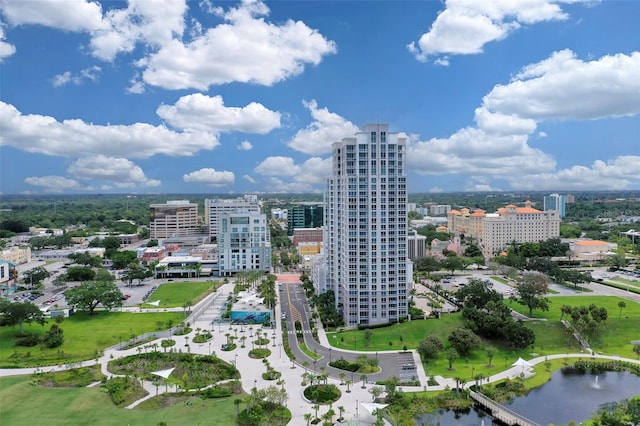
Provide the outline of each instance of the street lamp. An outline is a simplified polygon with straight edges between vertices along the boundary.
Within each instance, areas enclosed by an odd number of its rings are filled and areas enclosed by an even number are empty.
[[[279,357],[281,358],[282,347],[282,343],[280,343],[278,344],[279,348]]]
[[[331,364],[332,360],[332,349],[330,346],[329,351],[330,361],[329,361]]]
[[[209,355],[211,355],[211,342],[209,342]]]
[[[316,372],[316,368],[317,360],[314,359],[313,361],[314,369],[314,375]]]
[[[257,379],[254,379],[254,388],[257,389]]]

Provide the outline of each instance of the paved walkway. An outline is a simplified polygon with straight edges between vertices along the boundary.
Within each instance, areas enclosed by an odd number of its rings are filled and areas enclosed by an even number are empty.
[[[195,331],[186,336],[174,336],[176,348],[187,349],[193,353],[202,354],[214,353],[222,359],[230,363],[235,363],[241,374],[242,388],[249,393],[254,386],[261,390],[276,383],[262,379],[262,373],[267,372],[262,360],[248,358],[248,353],[252,348],[251,341],[255,339],[256,332],[266,333],[270,341],[269,348],[272,352],[268,359],[274,369],[281,372],[288,394],[287,406],[292,412],[292,425],[306,424],[304,414],[309,413],[313,414],[312,404],[305,400],[303,393],[302,376],[306,369],[292,362],[286,355],[282,346],[282,333],[280,321],[276,321],[276,331],[259,325],[243,326],[213,323],[214,319],[219,317],[224,301],[229,293],[233,291],[233,284],[225,284],[216,293],[205,298],[192,312],[192,329],[200,328],[212,331],[213,337],[212,343],[195,344],[191,342]],[[334,412],[339,413],[337,407],[344,407],[343,417],[352,424],[372,425],[375,419],[362,403],[371,403],[372,397],[368,390],[374,385],[368,384],[363,388],[360,382],[351,387],[351,392],[347,393],[346,386],[341,384],[339,379],[330,377],[327,383],[333,383],[341,389],[343,395],[333,406]],[[105,349],[103,356],[96,360],[86,361],[78,364],[36,368],[12,369],[0,369],[0,377],[7,376],[31,374],[46,371],[59,371],[80,366],[100,364],[102,373],[108,377],[115,376],[107,370],[108,362],[112,359],[137,354],[137,349],[119,350],[115,347]],[[402,386],[401,391],[406,392],[455,388],[456,384],[454,379],[437,376],[438,386],[427,386],[427,377],[416,351],[410,351],[417,367],[417,377],[422,385],[413,387]],[[592,355],[581,353],[542,356],[527,361],[534,365],[552,359],[571,357],[623,361],[640,364],[639,360],[621,358],[616,356]],[[508,378],[533,375],[532,371],[526,371],[519,367],[512,367],[485,379],[485,384]],[[228,352],[220,350],[222,344],[226,342],[226,333],[247,337],[245,349],[240,347],[240,338],[236,350]],[[131,408],[165,390],[164,384],[158,387],[147,381],[142,381],[142,385],[149,394],[126,408]],[[318,339],[321,346],[330,347],[327,337],[323,329],[318,327]],[[333,357],[339,357],[341,353],[354,352],[339,350],[333,347]],[[329,406],[322,406],[318,412],[319,417],[328,410]],[[177,392],[176,386],[168,386],[167,392]],[[278,319],[281,313],[278,305],[275,315]],[[464,387],[470,387],[474,383],[468,382]],[[147,344],[159,343],[160,339]],[[193,315],[199,316],[193,320]]]

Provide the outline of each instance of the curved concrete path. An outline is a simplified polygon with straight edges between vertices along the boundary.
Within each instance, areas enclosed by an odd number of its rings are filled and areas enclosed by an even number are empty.
[[[282,346],[283,338],[280,321],[276,321],[276,329],[274,330],[255,325],[250,326],[224,325],[213,324],[211,320],[219,315],[220,305],[216,305],[215,298],[206,298],[192,311],[200,314],[192,323],[193,331],[197,328],[211,330],[213,335],[211,343],[195,344],[191,342],[195,331],[186,336],[173,336],[177,348],[199,354],[215,353],[219,357],[229,363],[235,363],[241,374],[241,383],[244,390],[250,392],[253,387],[262,389],[277,383],[262,379],[262,373],[267,372],[262,360],[251,359],[248,355],[257,331],[266,332],[270,342],[268,347],[272,352],[268,359],[272,367],[281,373],[288,393],[287,407],[292,411],[292,425],[307,424],[303,414],[314,413],[312,406],[303,396],[302,375],[308,370],[288,359]],[[373,385],[368,384],[364,386],[356,379],[348,394],[344,385],[336,377],[329,377],[328,382],[337,385],[342,391],[342,397],[332,405],[337,414],[337,407],[344,407],[343,417],[348,421],[357,421],[359,425],[372,425],[375,419],[362,404],[373,400],[369,390]],[[31,374],[47,371],[58,371],[85,366],[99,364],[104,375],[108,377],[114,376],[108,369],[108,362],[113,359],[138,354],[137,348],[118,350],[115,346],[106,349],[100,358],[70,365],[17,369],[0,369],[0,377]],[[420,381],[420,386],[401,386],[402,392],[409,392],[455,388],[456,384],[454,379],[437,376],[438,386],[427,386],[427,378],[416,350],[409,351],[417,367],[416,375]],[[527,361],[535,365],[550,359],[571,358],[600,359],[624,361],[640,365],[640,360],[594,354],[575,353],[541,356]],[[226,333],[246,337],[246,347],[227,352],[220,350],[220,346],[226,342]],[[521,367],[512,367],[484,379],[489,383],[508,378],[518,377],[523,372]],[[164,385],[157,387],[148,381],[140,381],[149,394],[126,407],[131,409],[146,400],[155,396],[157,392],[164,393]],[[327,351],[330,346],[327,337],[322,328],[318,327],[318,340],[317,345]],[[332,348],[332,357],[361,354],[374,355],[376,352],[359,352],[340,350]],[[223,296],[233,290],[233,284],[225,284],[218,290]],[[319,416],[328,410],[329,406],[322,406],[318,412]],[[391,356],[397,355],[398,351],[377,352]],[[179,390],[174,386],[169,386],[168,393],[174,393]],[[297,356],[301,351],[294,345],[292,349]],[[281,316],[279,305],[276,309],[276,319]],[[160,343],[160,339],[146,344]],[[474,384],[470,382],[463,385],[467,387]]]

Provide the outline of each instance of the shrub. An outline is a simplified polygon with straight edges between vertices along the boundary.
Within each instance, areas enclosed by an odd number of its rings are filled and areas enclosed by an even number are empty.
[[[40,338],[38,335],[34,334],[30,334],[19,338],[16,341],[16,346],[19,346],[30,347],[38,345],[40,342]]]
[[[335,385],[331,384],[321,384],[309,386],[304,389],[304,394],[307,399],[314,403],[323,404],[333,403],[338,400],[341,396],[341,391]]]
[[[202,399],[210,399],[228,397],[233,395],[233,390],[229,388],[223,388],[218,386],[214,386],[201,391],[200,394]]]
[[[342,358],[338,359],[338,360],[330,362],[329,365],[336,368],[347,371],[354,372],[358,371],[360,367],[359,363],[354,363],[347,361]]]
[[[271,353],[270,349],[266,349],[258,348],[259,349],[254,349],[250,351],[249,352],[249,356],[252,358],[256,359],[260,359],[268,357]]]

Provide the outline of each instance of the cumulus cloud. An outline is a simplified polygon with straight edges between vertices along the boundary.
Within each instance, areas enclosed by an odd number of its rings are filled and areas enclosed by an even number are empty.
[[[82,70],[76,75],[74,75],[69,71],[57,75],[52,78],[52,83],[54,87],[58,87],[63,86],[70,83],[76,85],[82,84],[85,80],[94,81],[98,79],[99,74],[102,70],[101,67],[93,66]]]
[[[70,31],[94,31],[107,28],[107,23],[103,21],[102,9],[98,2],[83,0],[41,0],[35,1],[13,0],[3,0],[2,5],[2,13],[12,25],[20,25],[35,24]]]
[[[346,137],[350,137],[359,131],[357,126],[335,113],[330,112],[327,108],[319,108],[315,100],[303,101],[303,105],[309,110],[314,121],[305,128],[298,131],[292,139],[287,143],[289,147],[297,151],[312,155],[320,155],[330,153],[332,144],[341,140]]]
[[[29,177],[25,178],[24,182],[30,185],[41,187],[45,192],[52,193],[61,193],[67,190],[75,190],[90,191],[96,189],[90,186],[83,185],[76,180],[67,178],[60,176],[43,176],[39,177]]]
[[[5,35],[3,25],[0,21],[0,64],[4,59],[4,58],[8,57],[12,55],[16,52],[15,46],[5,41]]]
[[[211,150],[218,146],[219,142],[216,135],[204,131],[176,132],[162,126],[155,126],[144,123],[136,123],[129,125],[96,125],[77,119],[58,121],[54,117],[33,114],[24,115],[13,106],[0,101],[0,127],[3,131],[0,135],[0,145],[7,145],[29,152],[76,158],[81,157],[89,157],[100,154],[113,157],[146,158],[159,154],[176,157],[183,156],[191,156],[202,150]]]
[[[191,183],[202,183],[212,187],[220,187],[232,184],[235,182],[235,176],[233,172],[229,171],[218,171],[212,168],[203,168],[184,175],[183,176],[184,182]]]
[[[332,162],[331,158],[323,159],[319,157],[312,157],[308,159],[301,164],[296,164],[293,158],[289,157],[268,157],[255,168],[254,172],[266,177],[267,185],[273,192],[317,192],[322,190],[326,179],[331,175]]]
[[[143,68],[143,79],[147,84],[168,89],[180,89],[195,88],[201,90],[207,90],[209,86],[232,82],[253,83],[268,86],[301,73],[307,64],[318,65],[324,56],[336,52],[335,43],[328,40],[316,30],[309,28],[304,22],[288,20],[280,24],[270,23],[265,19],[269,14],[269,9],[263,2],[255,0],[243,0],[238,7],[230,8],[220,16],[225,22],[215,27],[207,29],[202,35],[186,43],[174,38],[170,42],[164,43],[158,51],[139,61],[138,65]]]
[[[564,50],[553,54],[543,61],[525,67],[513,77],[509,83],[496,85],[484,98],[475,112],[476,127],[466,127],[445,138],[434,138],[423,142],[410,137],[407,162],[412,170],[425,175],[456,174],[470,174],[498,179],[508,179],[514,188],[529,189],[543,188],[556,189],[622,188],[629,185],[635,178],[627,172],[627,165],[636,157],[622,157],[608,163],[597,162],[591,167],[577,166],[571,169],[556,171],[556,160],[538,148],[530,147],[530,137],[547,137],[546,132],[535,132],[539,122],[555,120],[588,120],[636,115],[640,113],[640,81],[637,77],[637,71],[640,67],[640,53],[608,55],[591,61],[580,61],[572,51]],[[468,190],[484,190],[492,187],[488,181],[469,185]],[[563,186],[559,182],[576,180],[573,187]],[[614,174],[617,169],[621,170],[619,175]]]
[[[276,128],[280,127],[280,113],[267,109],[261,104],[253,102],[244,107],[225,107],[222,96],[211,97],[198,93],[180,97],[175,105],[161,105],[157,110],[157,114],[173,127],[188,130],[197,130],[214,132],[227,131],[238,131],[249,133],[265,134]]]
[[[237,145],[237,149],[239,150],[248,151],[253,149],[253,145],[248,141],[246,140],[241,142]]]
[[[544,188],[551,190],[608,190],[625,189],[633,184],[637,184],[640,180],[638,173],[638,166],[640,162],[640,156],[629,155],[618,157],[609,161],[596,160],[590,167],[579,165],[549,173],[541,173],[524,176],[515,175],[507,178],[514,189],[533,190]]]
[[[189,37],[185,37],[187,5],[186,0],[129,1],[126,7],[117,8],[110,4],[103,10],[100,4],[91,0],[40,0],[36,1],[4,0],[2,4],[3,14],[10,25],[41,25],[68,31],[87,33],[89,41],[87,48],[93,56],[103,61],[112,62],[118,54],[136,54],[133,63],[141,69],[141,77],[135,79],[127,90],[130,93],[143,93],[145,84],[170,89],[194,88],[205,91],[210,86],[234,82],[251,83],[269,86],[303,72],[306,66],[319,64],[325,56],[336,52],[335,43],[301,21],[268,22],[269,9],[261,0],[243,0],[237,7],[221,8],[202,3],[201,7],[217,15],[223,22],[215,27],[205,28],[201,22],[191,20]],[[15,48],[0,37],[0,60],[14,52]],[[64,81],[65,75],[59,77]]]
[[[597,60],[585,61],[578,59],[575,53],[569,50],[555,52],[547,59],[524,67],[508,84],[495,86],[483,99],[483,107],[490,111],[495,111],[524,119],[545,120],[582,120],[634,115],[640,113],[640,80],[637,75],[640,68],[640,52],[633,52],[629,55],[623,54],[607,55]]]
[[[125,158],[107,157],[103,155],[98,155],[93,157],[82,158],[75,161],[67,170],[69,174],[79,179],[92,180],[100,180],[107,181],[114,186],[118,188],[131,188],[139,186],[150,187],[160,186],[160,180],[154,179],[149,179],[145,174],[141,167]]]
[[[465,191],[472,192],[499,192],[503,191],[502,189],[495,187],[491,186],[490,184],[482,183],[469,182],[465,187]]]
[[[471,0],[446,0],[445,9],[440,12],[429,31],[421,36],[417,43],[413,42],[406,47],[421,61],[425,61],[430,57],[439,57],[435,60],[438,65],[449,65],[448,55],[477,54],[483,51],[485,44],[506,38],[509,34],[525,25],[531,25],[542,22],[564,20],[568,19],[568,14],[562,10],[561,6],[565,4],[578,3],[592,3],[594,0],[532,0],[524,1],[502,0],[483,1]]]
[[[294,176],[300,172],[300,167],[296,165],[294,159],[290,157],[280,156],[271,156],[273,157],[268,157],[259,164],[254,170],[257,173],[266,176]]]

